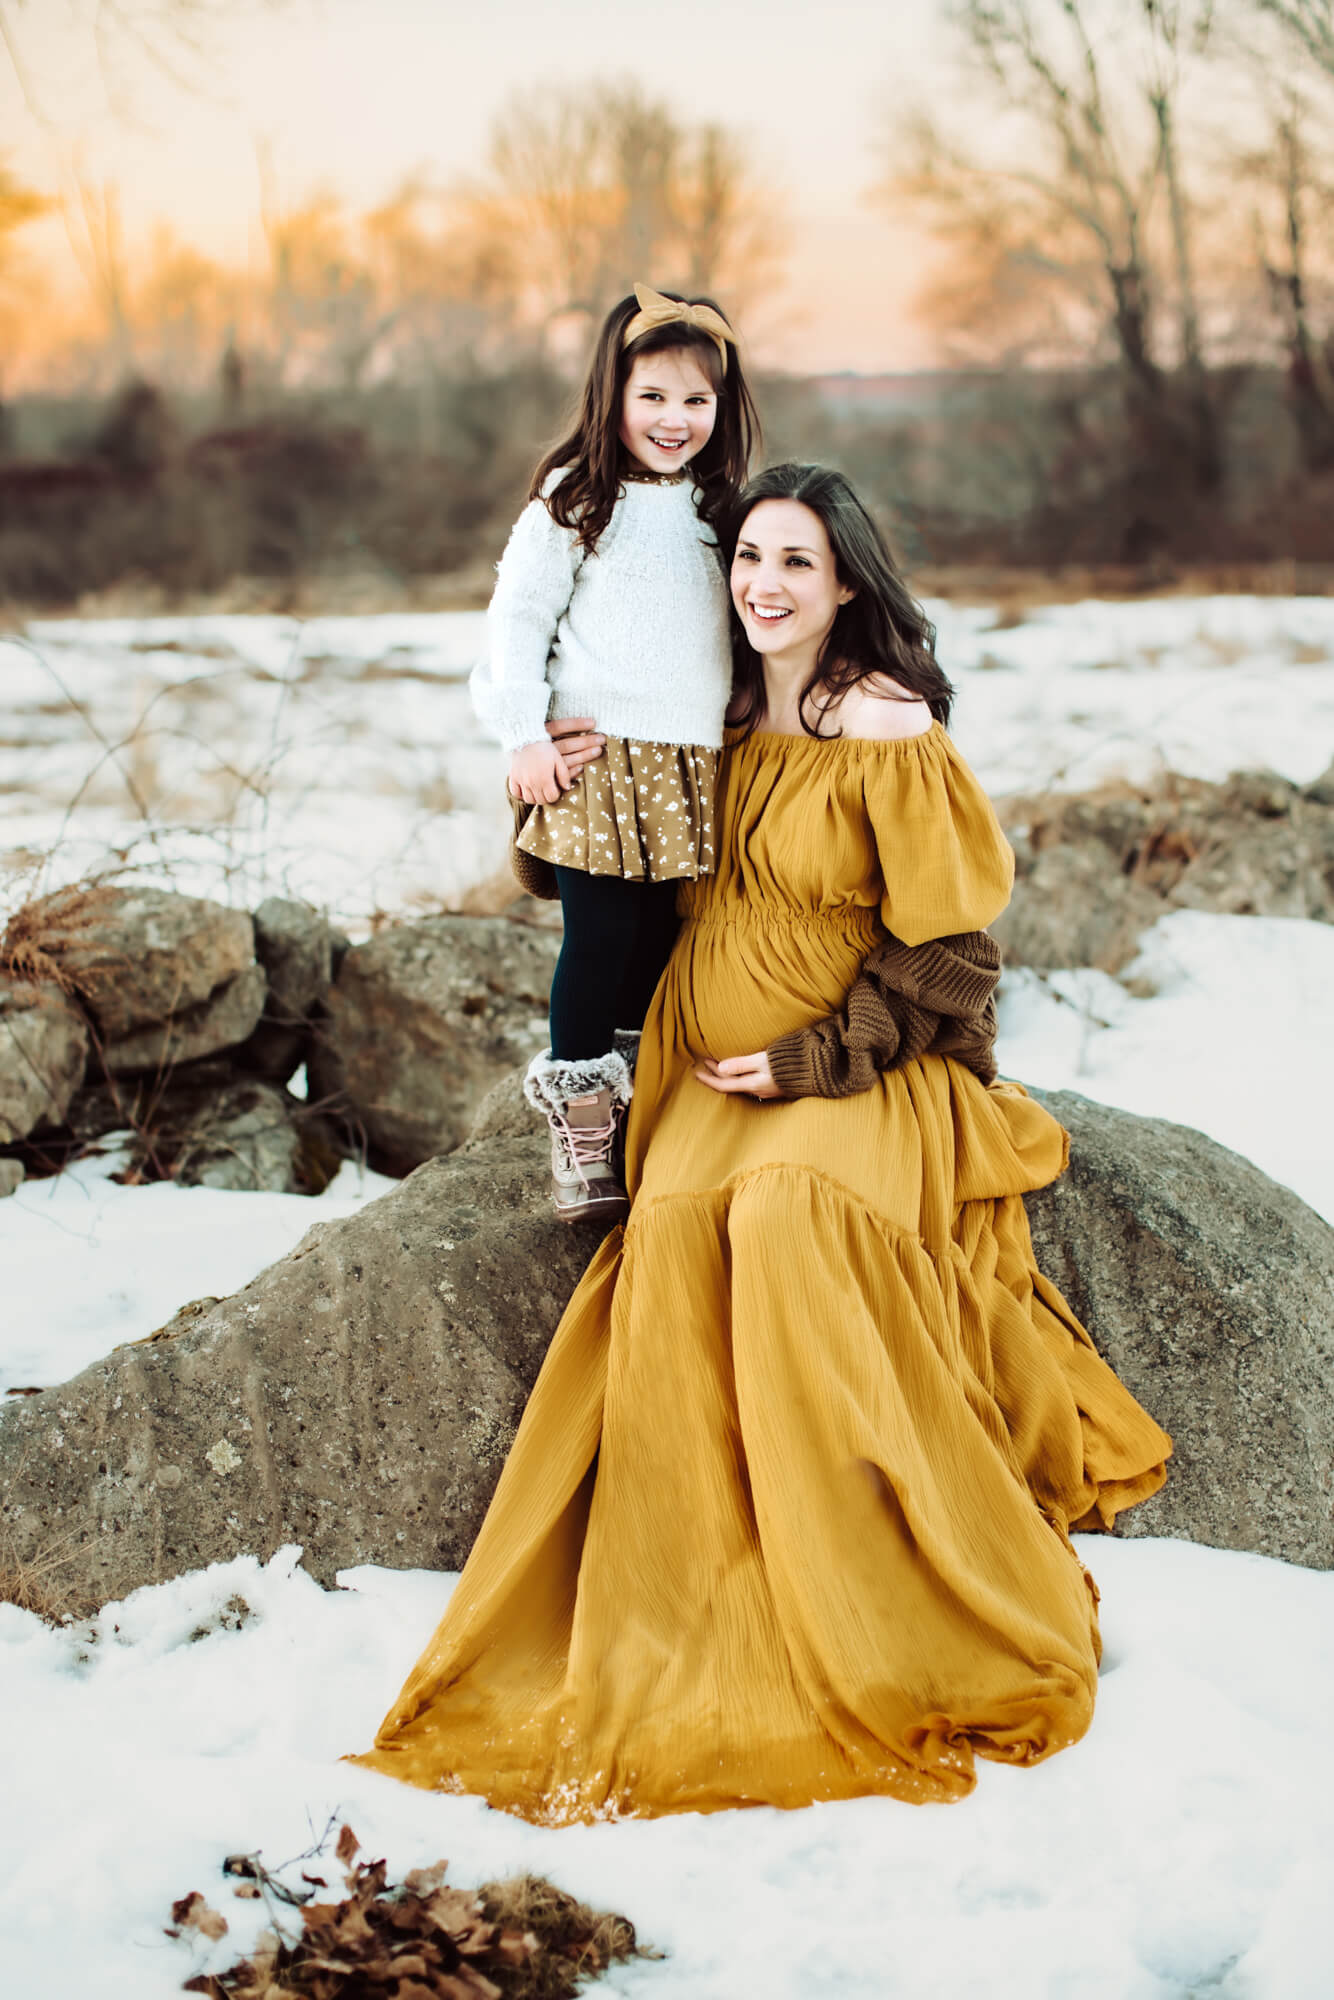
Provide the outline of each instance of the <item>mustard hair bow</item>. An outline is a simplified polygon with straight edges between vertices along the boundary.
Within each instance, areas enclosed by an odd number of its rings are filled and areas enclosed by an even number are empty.
[[[644,283],[636,282],[632,287],[640,310],[627,324],[622,339],[623,347],[650,330],[676,323],[684,323],[714,339],[720,353],[724,374],[728,366],[728,343],[735,343],[735,335],[722,315],[707,305],[693,305],[668,298]]]

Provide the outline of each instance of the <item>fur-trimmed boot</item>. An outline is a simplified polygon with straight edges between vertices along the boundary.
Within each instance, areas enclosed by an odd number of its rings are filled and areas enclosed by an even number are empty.
[[[555,1060],[548,1050],[533,1058],[524,1077],[524,1093],[529,1103],[546,1117],[552,1136],[552,1199],[558,1217],[565,1221],[597,1220],[607,1226],[624,1219],[630,1209],[620,1170],[619,1132],[632,1091],[631,1073],[622,1054],[614,1051],[598,1058],[570,1061]]]
[[[614,1032],[614,1052],[623,1057],[629,1071],[632,1083],[636,1066],[642,1031],[617,1028]]]

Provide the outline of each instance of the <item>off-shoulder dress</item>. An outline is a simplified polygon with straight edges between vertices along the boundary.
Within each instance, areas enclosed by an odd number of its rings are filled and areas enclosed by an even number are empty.
[[[422,1786],[474,1793],[539,1822],[806,1802],[880,1792],[916,1802],[956,1798],[974,1785],[976,1757],[1032,1764],[1082,1736],[1092,1718],[1099,1654],[1096,1590],[1069,1541],[1069,1528],[1102,1525],[1161,1485],[1170,1441],[1119,1382],[1056,1289],[1036,1270],[1022,1198],[1063,1172],[1067,1135],[1023,1090],[934,1055],[906,1063],[853,1098],[759,1102],[710,1092],[691,1073],[702,1056],[752,1052],[837,1007],[886,928],[908,944],[986,926],[1007,901],[1013,863],[988,801],[943,728],[903,741],[818,740],[761,733],[728,744],[720,767],[718,872],[682,887],[684,925],[643,1031],[627,1144],[631,1218],[604,1241],[561,1320],[477,1542],[446,1613],[362,1762]]]

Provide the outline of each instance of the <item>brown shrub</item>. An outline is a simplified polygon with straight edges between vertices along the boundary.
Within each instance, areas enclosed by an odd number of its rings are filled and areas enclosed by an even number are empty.
[[[65,961],[98,925],[121,893],[115,883],[106,879],[88,879],[20,903],[9,917],[0,936],[0,973],[25,983],[50,982],[75,999],[96,1001],[95,984],[108,976],[105,966],[96,967],[96,975],[83,973]]]

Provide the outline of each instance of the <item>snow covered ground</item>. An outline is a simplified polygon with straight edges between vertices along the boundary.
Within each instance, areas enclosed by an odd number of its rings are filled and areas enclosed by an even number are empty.
[[[456,907],[474,885],[503,870],[508,827],[499,753],[478,734],[463,681],[483,642],[481,613],[292,620],[270,616],[32,623],[22,646],[0,640],[0,847],[53,858],[45,880],[66,880],[124,851],[142,868],[167,872],[178,887],[253,907],[267,892],[288,891],[325,906],[355,934],[372,910]],[[1334,754],[1334,599],[1211,598],[1051,606],[1010,627],[985,610],[932,603],[942,662],[959,687],[955,737],[995,794],[1057,785],[1076,790],[1114,774],[1140,778],[1162,769],[1217,779],[1240,765],[1268,765],[1301,783],[1314,778]]]
[[[669,1959],[618,1971],[605,1990],[695,2000],[822,1996],[1014,2000],[1304,2000],[1330,1991],[1326,1861],[1334,1834],[1334,1577],[1175,1543],[1081,1541],[1101,1586],[1106,1656],[1098,1716],[1087,1742],[1031,1773],[984,1767],[976,1797],[948,1811],[869,1800],[784,1815],[766,1811],[557,1831],[532,1829],[467,1800],[427,1797],[335,1761],[366,1742],[447,1597],[452,1578],[361,1569],[326,1596],[287,1558],[240,1562],[139,1594],[84,1631],[55,1631],[1,1604],[0,1991],[145,2000],[172,1994],[198,1963],[160,1933],[171,1900],[198,1887],[232,1920],[214,1963],[255,1928],[255,1906],[232,1901],[216,1871],[225,1852],[260,1847],[271,1863],[303,1850],[335,1811],[398,1870],[448,1854],[459,1883],[529,1866],[630,1917]],[[499,755],[475,735],[461,679],[480,637],[475,616],[310,621],[228,618],[31,628],[42,657],[0,642],[0,849],[57,850],[53,881],[128,847],[180,886],[247,904],[280,887],[323,901],[355,932],[372,912],[455,903],[504,859]],[[1213,599],[1057,607],[1002,629],[988,613],[938,607],[942,657],[960,687],[956,738],[995,792],[1171,769],[1212,777],[1263,763],[1305,782],[1334,757],[1334,601]],[[1334,929],[1313,924],[1175,912],[1153,927],[1133,970],[1142,999],[1102,974],[1011,975],[1002,1006],[1002,1067],[1012,1075],[1194,1124],[1252,1158],[1334,1221],[1334,1076],[1326,1050]],[[115,1151],[0,1203],[0,1388],[54,1383],[162,1323],[186,1299],[234,1289],[320,1222],[383,1190],[349,1167],[319,1200],[114,1184]]]
[[[1016,968],[1002,981],[998,1054],[1003,1072],[1035,1086],[1070,1089],[1131,1111],[1196,1127],[1254,1162],[1334,1223],[1334,1067],[1329,1050],[1330,995],[1334,992],[1334,926],[1292,919],[1236,917],[1180,909],[1162,918],[1148,931],[1122,978],[1148,981],[1157,989],[1150,998],[1134,998],[1119,980],[1089,968],[1042,974]]]
[[[424,1794],[335,1760],[365,1743],[445,1602],[453,1580],[429,1574],[350,1570],[343,1593],[324,1594],[283,1554],[262,1569],[249,1557],[135,1596],[105,1611],[95,1633],[55,1632],[0,1604],[6,1810],[0,1818],[0,1971],[7,1994],[71,2000],[167,2000],[195,1968],[222,1963],[260,1927],[257,1905],[233,1900],[218,1870],[225,1853],[261,1849],[271,1866],[303,1851],[335,1813],[397,1872],[447,1855],[459,1884],[534,1868],[599,1906],[621,1909],[669,1958],[622,1969],[595,1991],[676,2000],[1253,2000],[1322,2000],[1329,1991],[1328,1857],[1334,1837],[1334,1577],[1174,1542],[1080,1540],[1103,1586],[1106,1654],[1097,1718],[1086,1741],[1033,1771],[983,1766],[977,1793],[958,1806],[915,1809],[886,1799],[555,1830],[535,1829],[471,1800]],[[225,1913],[233,1928],[207,1960],[161,1935],[171,1901],[195,1888]],[[239,1597],[252,1613],[238,1632],[226,1607]]]

